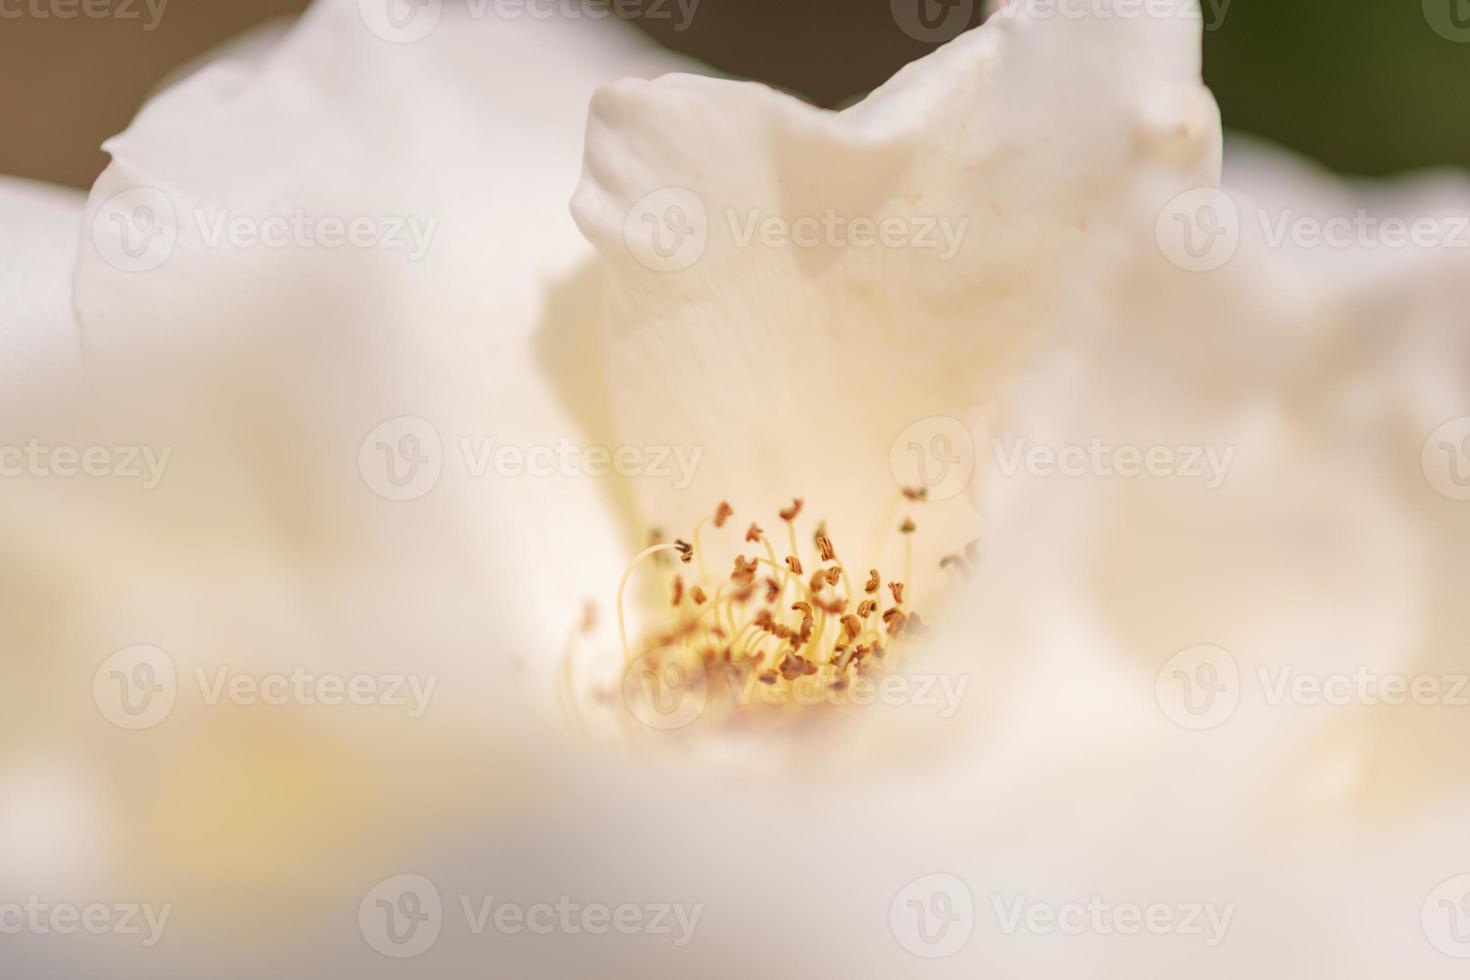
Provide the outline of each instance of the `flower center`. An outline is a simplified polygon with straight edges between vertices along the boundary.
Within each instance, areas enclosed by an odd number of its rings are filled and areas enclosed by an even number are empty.
[[[735,720],[756,714],[862,703],[857,691],[896,664],[906,642],[925,631],[911,586],[917,523],[908,516],[894,530],[903,537],[903,578],[887,577],[877,569],[848,568],[823,522],[818,522],[804,548],[798,528],[804,502],[798,498],[778,515],[785,532],[772,536],[752,521],[740,538],[734,510],[726,501],[696,524],[688,541],[663,542],[655,531],[652,544],[629,562],[619,585],[616,603],[622,662],[621,691],[600,693],[598,700],[660,728],[681,727],[696,720]],[[631,641],[625,611],[629,583],[650,559],[656,571],[654,608],[649,627]],[[569,645],[558,682],[567,708],[580,726],[581,719],[573,684],[574,643]],[[972,541],[963,554],[946,555],[938,564],[953,574],[961,574],[975,555],[977,543]],[[714,564],[705,547],[706,538],[724,539],[724,550],[735,552],[731,568]],[[923,503],[926,491],[905,489],[900,502]],[[591,631],[591,610],[583,632]]]

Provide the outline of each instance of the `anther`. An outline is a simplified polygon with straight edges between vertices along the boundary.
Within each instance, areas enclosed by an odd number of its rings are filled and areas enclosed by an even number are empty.
[[[833,561],[835,557],[835,553],[833,545],[829,537],[825,535],[819,535],[816,539],[816,545],[818,549],[821,560],[825,562]]]

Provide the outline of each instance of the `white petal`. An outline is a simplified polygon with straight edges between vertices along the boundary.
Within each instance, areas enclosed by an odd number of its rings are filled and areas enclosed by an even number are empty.
[[[612,271],[618,291],[605,337],[614,421],[627,441],[704,448],[705,457],[691,490],[674,494],[666,480],[641,480],[640,499],[649,522],[680,528],[724,497],[763,516],[789,496],[806,496],[811,513],[829,520],[838,545],[892,527],[900,468],[889,464],[986,399],[1038,335],[1038,325],[1068,288],[1073,257],[1090,232],[1107,223],[1140,175],[1157,173],[1181,187],[1209,182],[1216,176],[1219,138],[1215,106],[1199,80],[1198,21],[1124,22],[1094,13],[1079,18],[1000,17],[904,71],[865,101],[841,113],[822,112],[762,86],[680,76],[608,86],[592,105],[586,171],[573,210]],[[815,231],[807,247],[764,237],[763,222],[821,221],[830,214],[843,221],[892,222],[898,247],[863,246],[844,232]],[[954,526],[930,506],[920,520],[936,532],[933,547],[957,548]]]
[[[84,198],[79,192],[8,178],[0,179],[0,367],[9,385],[54,383],[64,377],[74,378],[80,366],[80,342],[72,307],[72,279]]]
[[[160,569],[189,583],[178,603],[177,646],[209,645],[221,619],[244,618],[235,630],[265,635],[294,618],[333,638],[310,654],[393,664],[432,648],[432,661],[501,667],[510,659],[553,659],[585,596],[613,591],[623,549],[606,502],[608,482],[556,463],[548,477],[477,472],[486,444],[529,451],[583,442],[542,373],[543,362],[567,359],[570,341],[548,321],[583,315],[596,281],[573,274],[588,253],[565,209],[575,183],[587,102],[596,83],[674,64],[623,24],[574,16],[496,18],[495,7],[445,8],[435,30],[413,43],[391,43],[368,29],[368,2],[321,0],[270,53],[219,59],[158,96],[108,148],[114,160],[91,193],[76,283],[77,303],[112,437],[172,449],[170,474],[154,493],[111,498],[104,524]],[[418,486],[394,487],[385,465],[411,472],[399,448],[427,457]],[[275,245],[236,236],[235,222],[253,236],[281,218]],[[296,217],[337,221],[336,231],[296,231]],[[366,221],[362,245],[342,244],[344,223]]]

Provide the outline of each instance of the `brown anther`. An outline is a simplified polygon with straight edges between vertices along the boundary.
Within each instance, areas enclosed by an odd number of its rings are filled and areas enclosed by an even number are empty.
[[[826,583],[830,586],[835,586],[840,579],[840,570],[834,567],[825,571],[825,577]]]
[[[728,520],[734,513],[733,509],[727,501],[721,501],[717,508],[714,517],[714,524],[716,528],[722,528]]]
[[[804,501],[800,498],[795,498],[791,507],[783,509],[779,512],[781,519],[788,522],[794,521],[801,511],[803,506]]]
[[[818,600],[818,607],[829,614],[839,616],[846,612],[848,605],[847,600],[834,600]]]
[[[848,678],[844,677],[829,684],[829,690],[839,693],[847,690],[849,683]]]
[[[693,546],[682,540],[675,540],[675,546],[679,553],[681,563],[688,564],[693,560]]]
[[[757,524],[753,522],[748,529],[745,536],[745,542],[758,543],[763,539],[764,532]]]
[[[737,555],[734,560],[734,569],[731,576],[732,581],[742,585],[748,585],[752,583],[759,566],[758,562],[754,559],[749,560],[748,565],[743,557]]]
[[[876,609],[877,605],[876,601],[872,600],[864,600],[857,608],[857,614],[860,618],[865,619],[871,616]]]
[[[903,601],[903,595],[905,587],[903,582],[890,582],[889,587],[894,599],[895,604],[902,605]]]
[[[798,557],[793,555],[786,558],[785,561],[788,567],[793,574],[799,575],[803,574],[803,569],[800,561]]]
[[[676,607],[680,605],[683,597],[684,587],[681,577],[676,575],[673,579],[672,586],[672,600],[671,605]]]
[[[771,632],[774,630],[776,623],[770,611],[766,609],[762,609],[756,615],[753,621],[753,625],[766,632]]]
[[[813,610],[810,604],[804,601],[798,601],[792,605],[791,610],[800,612],[806,620],[813,618],[814,614]]]
[[[881,585],[881,579],[878,571],[874,569],[870,571],[870,576],[865,586],[865,592],[870,595],[876,593],[879,589]]]
[[[819,552],[820,559],[825,562],[832,562],[835,558],[835,553],[833,545],[829,537],[825,535],[819,535],[816,539],[816,546]]]
[[[890,636],[898,636],[904,629],[908,621],[908,617],[902,612],[896,608],[893,608],[884,613],[884,620]]]
[[[749,601],[754,592],[754,586],[746,586],[733,593],[732,598],[736,601],[742,603]]]
[[[698,605],[703,605],[707,600],[707,595],[700,586],[696,585],[691,588],[690,595],[694,602]]]
[[[919,502],[927,499],[928,487],[915,487],[917,488],[905,487],[902,488],[902,493],[905,498],[914,502]]]
[[[842,623],[844,640],[849,642],[856,639],[861,633],[863,628],[861,620],[857,616],[849,614],[843,617],[841,621]]]
[[[916,525],[911,518],[906,517],[899,529],[902,534],[912,534],[916,529]]]
[[[776,684],[779,678],[776,672],[772,670],[763,671],[759,676],[759,681],[767,686]]]
[[[808,591],[814,594],[821,591],[826,579],[826,571],[818,569],[811,577],[808,583]]]
[[[781,591],[781,583],[774,578],[769,577],[764,580],[766,587],[765,602],[774,602],[779,598]]]

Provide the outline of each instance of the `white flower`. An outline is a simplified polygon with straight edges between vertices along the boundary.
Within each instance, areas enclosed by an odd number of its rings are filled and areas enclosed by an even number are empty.
[[[1432,975],[1459,956],[1454,809],[1461,709],[1442,703],[1313,702],[1298,678],[1452,679],[1467,669],[1460,612],[1467,558],[1458,419],[1470,416],[1463,251],[1286,248],[1272,236],[1283,210],[1321,218],[1359,205],[1449,220],[1470,196],[1460,179],[1364,192],[1252,147],[1220,175],[1220,120],[1200,78],[1198,18],[1113,16],[1109,3],[1048,17],[1021,5],[906,70],[852,110],[824,113],[762,87],[678,74],[639,82],[679,62],[580,16],[497,18],[449,7],[421,38],[389,37],[357,2],[322,0],[280,40],[227,52],[146,105],[86,201],[14,182],[0,186],[4,381],[12,400],[0,437],[24,471],[0,480],[3,620],[9,678],[0,700],[17,738],[0,755],[0,840],[49,860],[0,859],[0,891],[82,904],[116,895],[174,907],[167,941],[150,948],[113,934],[106,961],[163,974],[218,975],[243,938],[258,972],[398,975],[392,955],[415,952],[414,976],[508,973],[954,975]],[[766,529],[774,566],[790,551],[777,510],[794,496],[827,525],[855,599],[870,566],[905,579],[932,630],[903,653],[898,699],[785,732],[697,723],[661,737],[594,695],[622,673],[613,596],[652,527],[688,537],[725,500],[737,515],[699,539],[713,601],[751,519]],[[489,895],[503,902],[679,908],[685,932],[594,932],[581,917],[519,932],[484,916]],[[669,628],[668,574],[637,565],[626,605],[635,645]],[[553,714],[565,642],[593,598],[601,625],[575,648],[573,694],[593,740],[573,742]],[[331,706],[319,680],[392,677],[419,701]],[[589,477],[587,446],[677,456],[685,469]],[[22,964],[98,966],[101,950],[28,934],[16,940]],[[374,930],[407,888],[432,924],[419,950]],[[1206,215],[1232,232],[1223,262],[1168,236]],[[106,451],[106,474],[66,479],[60,447]],[[547,475],[512,477],[539,449],[563,453]],[[979,535],[963,577],[937,567]],[[129,710],[150,689],[167,693],[156,719]],[[905,501],[912,474],[944,492]],[[815,570],[814,522],[794,547]]]

